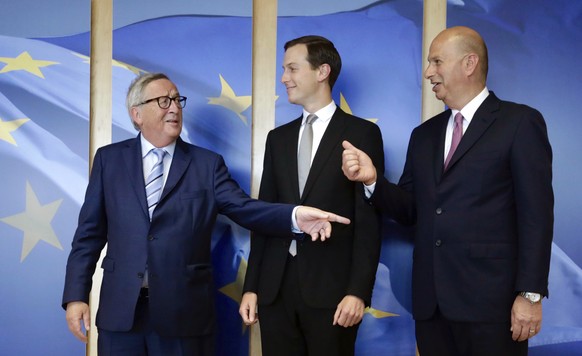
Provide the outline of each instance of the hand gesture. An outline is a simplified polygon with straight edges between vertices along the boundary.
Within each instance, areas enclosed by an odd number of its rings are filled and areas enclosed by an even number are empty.
[[[316,241],[318,238],[324,241],[331,236],[331,222],[337,222],[343,224],[349,224],[351,220],[333,213],[327,212],[316,208],[303,206],[299,206],[296,212],[296,219],[299,229],[305,233],[311,235],[312,241]]]
[[[370,157],[364,152],[358,149],[349,142],[347,141],[343,141],[342,145],[344,149],[342,156],[342,170],[344,174],[349,180],[354,181],[361,182],[369,186],[370,185],[376,182],[377,178],[376,169]]]

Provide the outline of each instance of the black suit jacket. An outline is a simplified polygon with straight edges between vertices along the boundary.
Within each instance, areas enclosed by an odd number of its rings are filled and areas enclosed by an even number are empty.
[[[476,112],[451,161],[447,171],[443,173],[445,129],[452,111],[447,110],[417,127],[411,135],[405,166],[398,187],[381,178],[372,197],[373,202],[398,221],[405,224],[416,224],[413,259],[413,315],[418,320],[429,318],[438,306],[443,314],[450,319],[461,321],[508,322],[512,305],[518,291],[538,292],[547,296],[548,279],[553,226],[552,154],[543,117],[539,112],[527,106],[500,100],[491,92]]]
[[[133,324],[135,308],[142,284],[143,274],[147,262],[149,277],[149,303],[151,323],[159,334],[172,337],[201,335],[213,332],[215,327],[214,296],[210,247],[212,230],[218,213],[224,214],[244,227],[282,236],[292,237],[291,226],[292,205],[270,204],[250,199],[231,177],[221,156],[205,149],[177,140],[173,159],[161,197],[150,223],[145,192],[140,137],[101,147],[96,153],[84,203],[79,214],[79,224],[74,237],[67,265],[62,307],[71,301],[88,301],[94,271],[102,249],[107,242],[107,252],[101,266],[104,272],[96,323],[99,328],[112,331],[129,331]]]
[[[369,306],[379,258],[380,246],[379,217],[375,209],[366,202],[361,187],[346,179],[341,170],[342,156],[342,141],[347,140],[358,145],[371,156],[375,164],[383,172],[384,163],[383,146],[380,130],[375,124],[347,114],[338,108],[331,119],[316,153],[306,183],[302,197],[299,196],[297,165],[297,149],[301,117],[270,132],[267,139],[263,173],[259,197],[266,201],[307,205],[334,212],[350,218],[352,222],[348,225],[334,224],[332,238],[324,243],[312,242],[309,236],[297,243],[297,259],[300,276],[301,295],[307,305],[320,308],[335,308],[345,295],[359,296]],[[268,239],[263,235],[253,233],[244,290],[257,293],[259,306],[273,302],[280,288],[288,255],[289,241]]]

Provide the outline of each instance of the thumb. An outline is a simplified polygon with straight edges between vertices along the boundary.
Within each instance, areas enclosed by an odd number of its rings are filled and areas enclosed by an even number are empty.
[[[347,150],[354,149],[356,149],[356,147],[352,145],[349,141],[345,140],[342,143],[343,148]]]
[[[86,331],[88,331],[90,330],[91,320],[91,315],[89,310],[87,310],[87,311],[83,316],[83,320]]]

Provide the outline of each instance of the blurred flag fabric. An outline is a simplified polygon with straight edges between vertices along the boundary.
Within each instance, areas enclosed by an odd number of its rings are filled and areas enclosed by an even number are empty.
[[[89,72],[89,33],[64,37],[29,39],[0,36],[0,192],[5,203],[0,205],[0,266],[5,273],[0,288],[0,297],[6,305],[0,311],[0,354],[47,355],[82,354],[84,346],[69,334],[60,303],[66,259],[87,181],[88,164]],[[504,99],[524,102],[539,109],[545,115],[555,153],[556,236],[552,257],[550,299],[544,302],[544,329],[531,343],[532,354],[575,354],[582,346],[582,317],[575,306],[582,302],[582,255],[579,242],[580,226],[576,207],[582,196],[577,184],[582,177],[582,165],[575,154],[580,151],[582,127],[574,110],[582,93],[579,87],[564,90],[564,83],[582,83],[582,70],[574,61],[581,53],[581,4],[562,0],[547,5],[543,0],[504,2],[500,0],[456,0],[449,3],[449,24],[467,24],[482,33],[490,48],[490,88]],[[189,100],[184,112],[184,139],[222,154],[233,176],[246,191],[250,191],[251,94],[251,49],[252,19],[244,17],[173,16],[148,20],[114,30],[113,52],[113,141],[135,136],[124,105],[126,87],[139,71],[166,72]],[[320,34],[332,40],[342,56],[343,68],[332,96],[344,110],[377,123],[383,132],[388,178],[397,182],[403,166],[409,135],[420,120],[422,1],[381,1],[362,10],[313,17],[280,17],[277,30],[277,80],[281,77],[282,46],[287,40],[306,34]],[[383,244],[371,308],[366,313],[358,335],[356,355],[415,355],[414,324],[410,314],[411,230],[385,220]],[[218,316],[217,355],[248,355],[248,332],[237,313],[249,246],[248,232],[224,218],[219,218],[212,243]],[[288,104],[284,86],[279,83],[276,88],[276,126],[300,116],[301,108]]]

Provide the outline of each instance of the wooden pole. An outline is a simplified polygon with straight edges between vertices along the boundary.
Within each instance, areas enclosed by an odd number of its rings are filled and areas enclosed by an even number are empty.
[[[113,5],[112,0],[91,0],[91,37],[90,90],[90,111],[89,166],[91,170],[95,153],[99,147],[111,143],[112,121],[111,117],[112,103],[112,11]],[[102,275],[101,269],[97,268],[93,278],[93,284],[90,296],[91,326],[89,333],[86,354],[90,356],[97,356],[97,329],[95,325],[96,312],[99,301],[99,292],[101,287]],[[105,252],[105,248],[102,253],[101,260]]]
[[[254,198],[258,195],[264,155],[265,140],[268,132],[274,128],[275,122],[275,99],[276,93],[275,88],[276,82],[277,18],[277,0],[253,0],[252,77],[252,145],[251,150],[252,154],[251,167],[252,178],[251,183],[251,194]]]
[[[427,65],[427,59],[431,42],[437,34],[446,28],[446,14],[447,0],[424,0],[423,27],[422,50],[422,63],[421,67],[424,75],[424,71]],[[444,104],[436,98],[432,90],[432,86],[428,80],[423,79],[422,84],[422,108],[421,121],[423,122],[444,110]]]
[[[253,0],[252,58],[252,103],[251,184],[251,196],[257,197],[261,180],[266,137],[269,131],[275,127],[276,65],[277,27],[277,0]],[[260,328],[258,323],[250,328],[249,356],[260,356],[262,352],[260,338]]]

